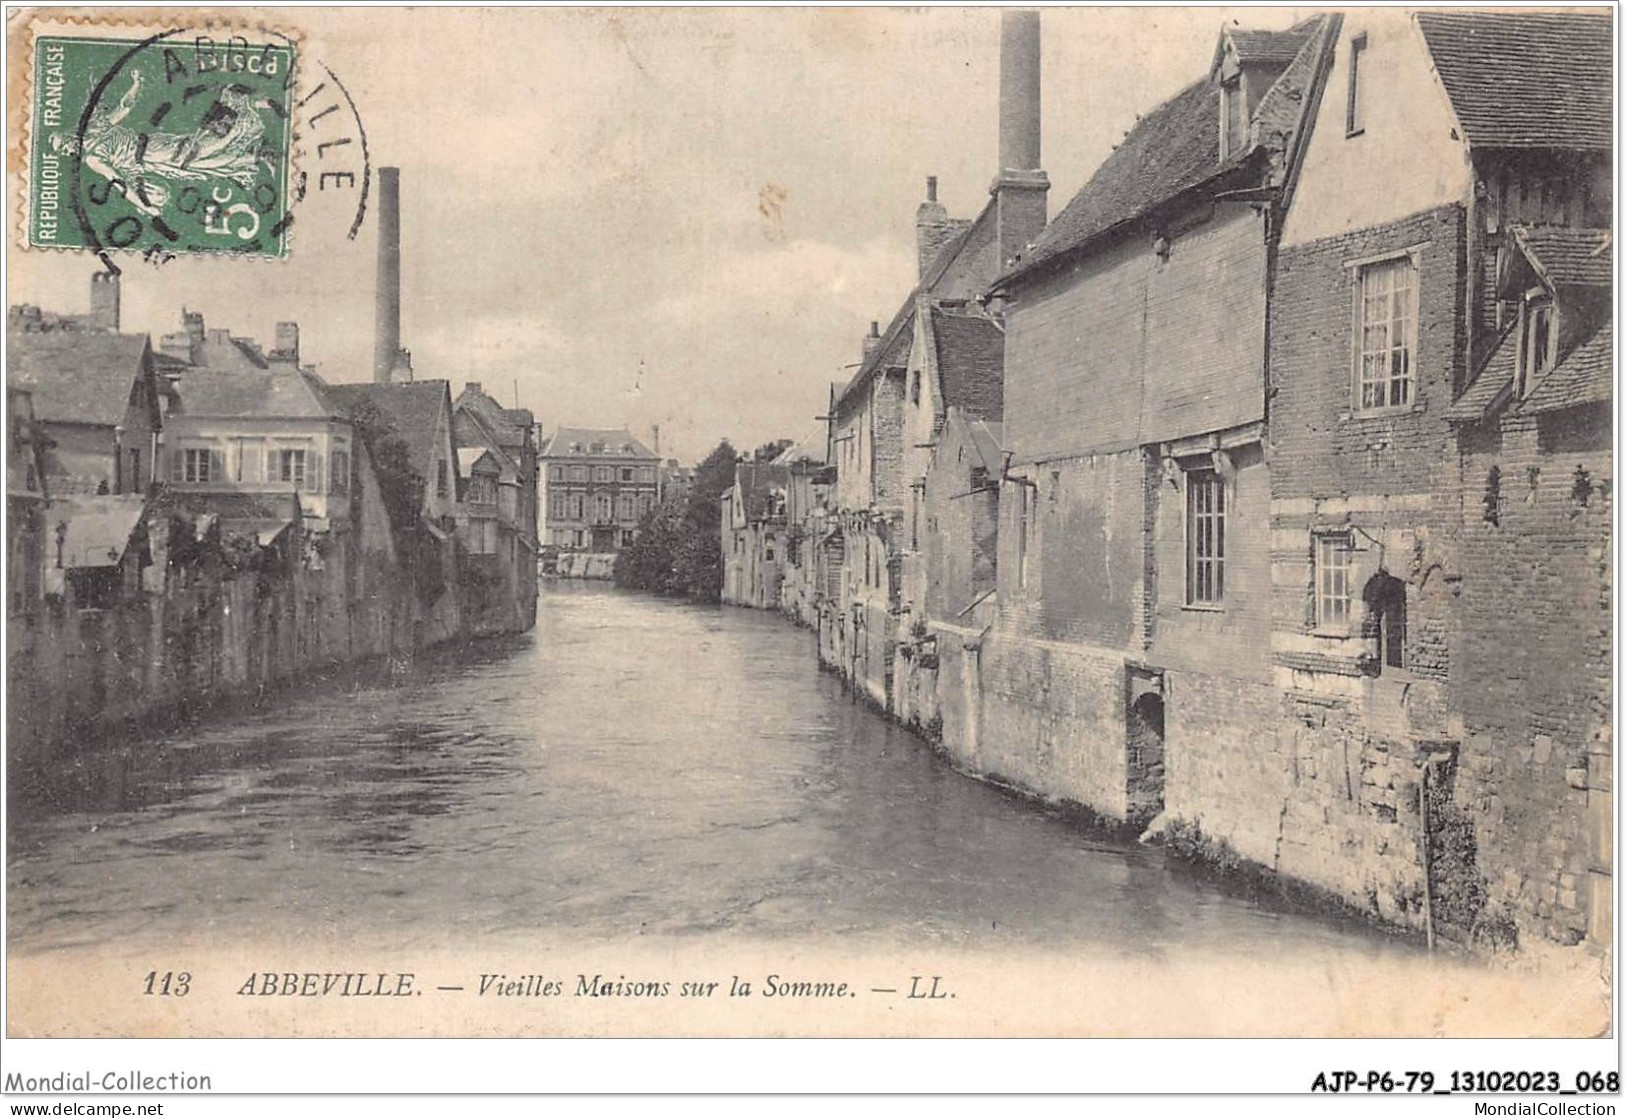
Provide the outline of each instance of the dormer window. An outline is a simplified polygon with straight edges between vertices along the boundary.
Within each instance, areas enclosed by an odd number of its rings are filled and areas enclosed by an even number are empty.
[[[1241,74],[1237,75],[1221,82],[1220,96],[1221,113],[1220,160],[1224,161],[1243,150],[1246,144],[1247,117],[1245,97],[1243,91]]]
[[[1518,369],[1519,396],[1525,396],[1532,387],[1552,366],[1555,356],[1557,332],[1555,328],[1555,308],[1551,297],[1541,288],[1526,295],[1522,309]]]

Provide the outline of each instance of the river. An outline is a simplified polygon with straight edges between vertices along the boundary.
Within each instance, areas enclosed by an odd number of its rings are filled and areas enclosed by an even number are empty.
[[[819,672],[811,636],[770,614],[639,597],[594,584],[545,587],[533,634],[424,658],[403,676],[308,682],[249,712],[220,713],[176,733],[83,752],[45,779],[13,780],[9,841],[9,932],[13,951],[140,945],[196,936],[337,942],[385,927],[397,947],[448,947],[476,938],[555,931],[581,937],[653,936],[1071,950],[1095,945],[1152,957],[1181,948],[1262,953],[1307,947],[1353,957],[1413,953],[1413,947],[1357,924],[1251,901],[1165,864],[1160,851],[1089,837],[1071,824],[953,771],[918,739],[852,700],[836,678]]]

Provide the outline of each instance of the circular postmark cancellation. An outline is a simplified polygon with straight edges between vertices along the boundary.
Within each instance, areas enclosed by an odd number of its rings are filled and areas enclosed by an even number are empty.
[[[34,41],[27,230],[29,245],[169,256],[189,253],[280,258],[287,254],[291,209],[292,99],[297,50],[293,40],[267,32],[255,39],[174,28],[143,38],[41,35]]]

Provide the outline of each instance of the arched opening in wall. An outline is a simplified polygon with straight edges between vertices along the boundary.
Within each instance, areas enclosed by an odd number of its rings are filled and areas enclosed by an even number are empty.
[[[1165,778],[1164,704],[1162,696],[1154,692],[1145,692],[1131,699],[1126,712],[1126,807],[1128,822],[1143,826],[1163,811]]]
[[[1373,643],[1373,663],[1378,673],[1385,669],[1403,669],[1406,665],[1407,618],[1405,583],[1384,571],[1379,571],[1366,583],[1362,593],[1364,612],[1362,635]]]

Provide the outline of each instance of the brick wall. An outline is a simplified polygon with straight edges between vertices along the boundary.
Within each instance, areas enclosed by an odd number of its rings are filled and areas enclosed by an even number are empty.
[[[1461,432],[1462,516],[1459,538],[1460,582],[1450,700],[1464,730],[1457,797],[1474,811],[1478,861],[1490,903],[1509,912],[1525,927],[1561,941],[1576,941],[1592,927],[1595,903],[1607,904],[1612,862],[1592,824],[1611,802],[1611,560],[1612,472],[1609,412],[1601,407],[1533,417],[1510,411],[1487,427]],[[1490,470],[1498,470],[1500,495],[1492,523],[1484,502]]]

